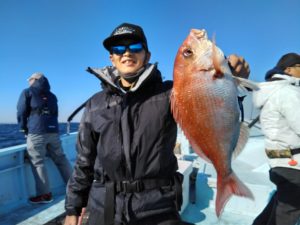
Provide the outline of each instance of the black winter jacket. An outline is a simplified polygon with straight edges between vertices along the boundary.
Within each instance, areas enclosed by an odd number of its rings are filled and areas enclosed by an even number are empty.
[[[17,106],[17,118],[20,129],[26,133],[38,134],[51,133],[58,133],[58,110],[57,99],[55,95],[50,91],[50,86],[47,77],[42,77],[37,80],[28,88],[23,90],[19,98]]]
[[[66,210],[68,215],[79,215],[82,207],[88,206],[90,213],[90,224],[104,224],[103,217],[108,182],[129,181],[148,179],[167,179],[172,180],[178,168],[176,157],[173,153],[177,132],[177,127],[170,110],[169,97],[173,82],[163,82],[160,73],[154,64],[149,64],[133,88],[127,92],[123,91],[117,84],[118,76],[114,67],[107,67],[101,70],[89,70],[102,80],[103,90],[92,97],[87,104],[80,125],[77,143],[78,154],[73,175],[70,179],[67,187]],[[125,220],[130,221],[161,213],[176,211],[175,200],[175,192],[172,187],[158,187],[153,189],[130,193],[118,192],[115,196],[114,208],[115,220],[120,222]]]

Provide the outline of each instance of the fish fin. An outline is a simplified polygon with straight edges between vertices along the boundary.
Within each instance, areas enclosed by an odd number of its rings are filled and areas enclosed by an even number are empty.
[[[232,195],[235,195],[248,198],[254,200],[254,197],[252,193],[248,187],[244,184],[239,179],[235,174],[233,171],[229,176],[224,179],[218,175],[217,191],[216,202],[216,213],[218,218],[219,218],[223,211],[224,207]]]
[[[245,122],[242,122],[240,125],[240,129],[239,138],[236,146],[232,154],[233,158],[235,158],[241,153],[247,142],[249,137],[250,131],[249,127],[248,126]]]
[[[217,53],[218,49],[217,48],[215,39],[215,35],[213,36],[212,51],[212,60],[215,71],[215,73],[213,77],[216,78],[220,78],[224,76],[224,71],[222,69],[220,61],[218,58],[218,54]]]
[[[256,90],[255,91],[259,90],[259,87],[257,83],[248,79],[246,79],[239,77],[233,76],[233,77],[236,81],[239,86],[248,88],[252,90]]]
[[[179,111],[178,107],[178,103],[177,103],[175,95],[177,94],[175,93],[174,89],[172,89],[170,97],[171,109],[171,111],[176,122],[177,123],[181,126],[182,126],[182,122]]]
[[[206,161],[206,162],[211,163],[211,161],[204,153],[200,147],[195,144],[194,143],[193,141],[189,139],[192,147],[193,149],[198,155],[199,156]]]

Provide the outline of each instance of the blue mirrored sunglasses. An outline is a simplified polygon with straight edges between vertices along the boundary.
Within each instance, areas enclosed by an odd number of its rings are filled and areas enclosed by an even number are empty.
[[[129,52],[134,53],[138,53],[142,51],[143,50],[143,46],[142,43],[136,43],[134,44],[126,45],[112,46],[111,49],[111,53],[114,54],[121,55],[125,53],[128,48]]]

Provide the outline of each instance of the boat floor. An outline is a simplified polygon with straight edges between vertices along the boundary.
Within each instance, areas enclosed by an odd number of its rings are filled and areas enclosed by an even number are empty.
[[[57,196],[53,202],[49,204],[45,204],[33,205],[29,204],[25,207],[10,214],[5,216],[5,219],[1,221],[1,225],[42,225],[40,224],[49,225],[61,225],[63,221],[64,217],[64,195],[60,196]],[[245,215],[238,214],[230,212],[224,212],[220,218],[217,218],[215,212],[213,208],[206,208],[204,209],[199,206],[190,203],[185,210],[182,215],[182,219],[186,222],[192,223],[196,225],[203,225],[201,224],[210,225],[251,225],[253,221],[253,216]]]
[[[3,219],[3,221],[1,217],[1,225],[42,225],[40,224],[48,225],[58,225],[62,224],[64,217],[64,195],[60,196],[56,196],[53,202],[49,204],[42,204],[34,205],[28,204],[28,206],[7,215]],[[213,208],[209,208],[201,209],[201,207],[190,203],[185,210],[182,215],[182,219],[186,222],[192,223],[196,225],[203,225],[201,224],[210,225],[251,225],[253,221],[253,216],[237,214],[230,212],[224,212],[220,218],[218,219]]]
[[[253,216],[238,214],[231,212],[223,212],[223,213],[220,218],[217,218],[216,215],[215,210],[212,208],[207,208],[203,209],[195,204],[189,204],[186,210],[184,211],[182,215],[182,219],[186,222],[192,223],[196,225],[247,225],[251,225],[253,221]]]
[[[52,225],[61,224],[62,219],[61,215],[65,213],[64,204],[65,195],[60,195],[58,196],[54,196],[53,202],[46,204],[32,204],[28,203],[26,206],[12,212],[8,215],[3,216],[5,217],[0,217],[0,224],[3,225]]]

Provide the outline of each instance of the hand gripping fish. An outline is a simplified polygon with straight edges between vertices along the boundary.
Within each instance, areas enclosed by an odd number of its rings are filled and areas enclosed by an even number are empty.
[[[213,43],[207,39],[207,35],[205,30],[200,30],[192,29],[189,35],[178,50],[175,61],[173,75],[174,82],[171,97],[171,105],[173,114],[175,119],[180,126],[196,153],[200,156],[213,164],[217,173],[217,183],[216,214],[219,217],[226,203],[232,194],[253,199],[252,193],[237,177],[231,167],[231,160],[234,150],[239,151],[242,149],[247,141],[249,132],[247,126],[243,123],[239,122],[240,113],[237,100],[238,92],[238,83],[253,89],[257,89],[251,81],[233,76],[222,51]]]

